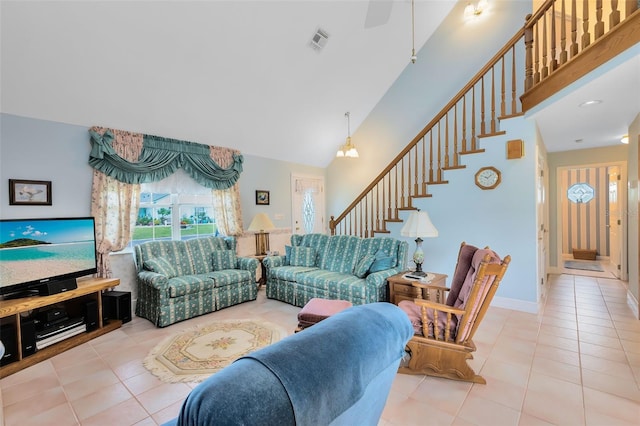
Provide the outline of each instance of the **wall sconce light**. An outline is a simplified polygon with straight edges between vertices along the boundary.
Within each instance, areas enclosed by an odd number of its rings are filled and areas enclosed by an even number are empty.
[[[276,228],[266,213],[258,213],[253,219],[247,231],[255,232],[256,251],[256,255],[266,255],[269,250],[269,233],[265,232]]]
[[[348,128],[348,135],[346,139],[346,143],[340,147],[336,154],[336,157],[358,158],[359,156],[358,152],[355,146],[351,143],[350,128],[350,113],[346,111],[345,116],[347,118]]]
[[[629,142],[629,137],[628,135],[624,135],[620,140],[620,142],[624,144],[628,144]]]
[[[477,17],[483,13],[488,7],[488,0],[480,0],[474,4],[470,2],[467,5],[464,10],[464,18],[469,19]]]

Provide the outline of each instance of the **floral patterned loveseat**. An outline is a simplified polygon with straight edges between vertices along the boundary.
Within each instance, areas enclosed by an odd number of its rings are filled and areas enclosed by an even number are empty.
[[[154,241],[143,243],[135,247],[135,255],[137,274],[138,296],[136,307],[136,315],[150,320],[157,326],[161,327],[247,301],[257,299],[256,272],[259,262],[256,258],[236,257],[236,237],[206,237],[180,241]]]
[[[269,256],[262,261],[267,270],[266,291],[268,298],[280,300],[302,308],[312,297],[346,300],[356,305],[376,302],[387,301],[387,278],[406,269],[408,246],[407,242],[388,237],[363,238],[347,235],[305,234],[307,235],[291,235],[291,246],[286,246],[287,255],[283,256]]]

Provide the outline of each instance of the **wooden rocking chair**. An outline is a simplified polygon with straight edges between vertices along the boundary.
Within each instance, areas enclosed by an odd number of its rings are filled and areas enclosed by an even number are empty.
[[[486,380],[475,372],[467,363],[476,349],[472,339],[474,334],[486,312],[511,259],[508,255],[502,260],[490,248],[480,249],[462,242],[455,271],[450,289],[414,281],[413,286],[434,291],[448,292],[445,304],[423,299],[405,300],[398,304],[405,311],[414,325],[415,334],[408,343],[406,350],[410,356],[408,363],[403,363],[398,371],[407,374],[421,374],[477,383],[485,384]],[[420,290],[417,294],[430,294]],[[445,300],[440,293],[438,300]]]

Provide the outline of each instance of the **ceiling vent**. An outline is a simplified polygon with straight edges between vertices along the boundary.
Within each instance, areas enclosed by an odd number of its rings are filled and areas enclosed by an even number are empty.
[[[314,49],[318,51],[320,51],[326,44],[329,36],[327,32],[320,28],[318,28],[316,32],[313,36],[310,42],[310,46]]]

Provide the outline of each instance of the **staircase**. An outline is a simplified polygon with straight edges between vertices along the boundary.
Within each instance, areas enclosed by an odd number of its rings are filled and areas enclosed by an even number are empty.
[[[443,185],[448,183],[444,172],[465,168],[463,156],[484,153],[480,142],[485,138],[505,134],[500,128],[500,120],[520,116],[525,112],[618,54],[640,42],[640,14],[636,0],[624,2],[624,20],[617,0],[604,5],[602,0],[547,0],[534,15],[528,16],[525,25],[505,45],[452,99],[354,200],[339,216],[332,216],[329,224],[331,235],[342,234],[369,237],[390,232],[387,225],[394,222],[402,222],[399,212],[416,209],[412,202],[419,198],[432,197],[428,189],[433,185]],[[608,17],[608,25],[603,21],[603,16]],[[519,135],[508,135],[514,140]]]

